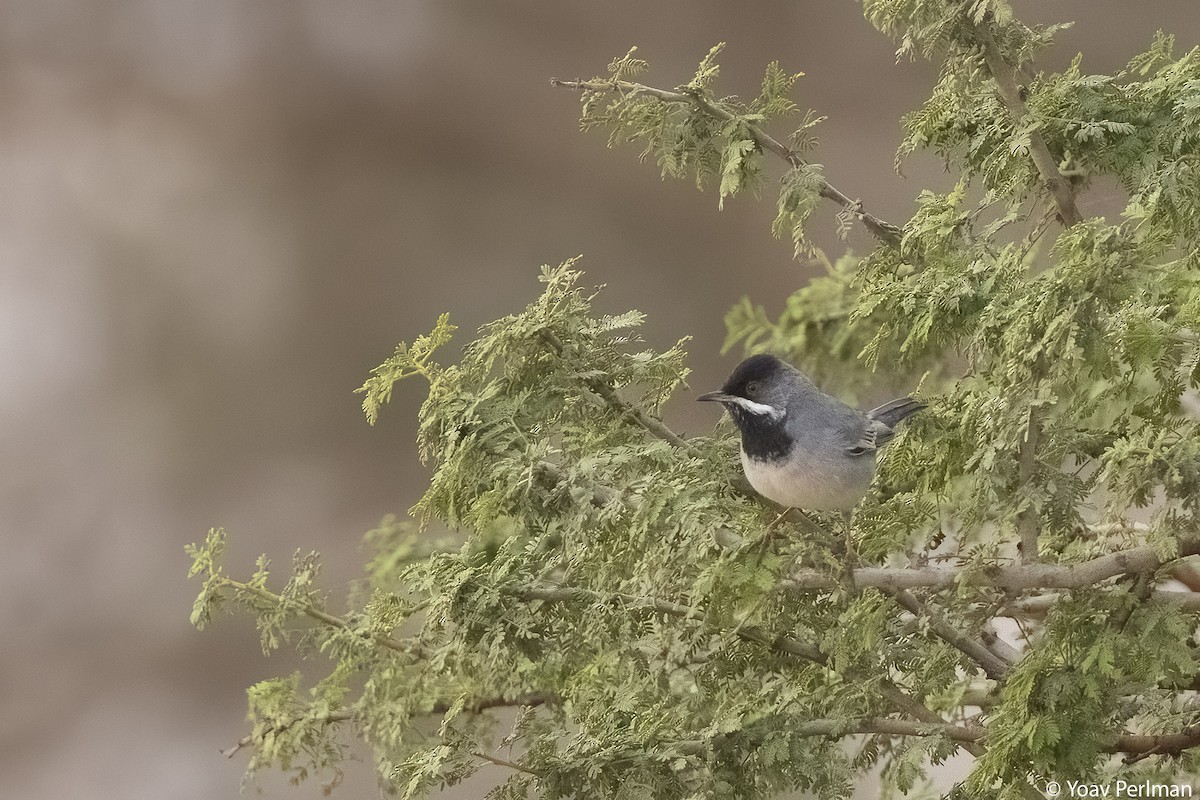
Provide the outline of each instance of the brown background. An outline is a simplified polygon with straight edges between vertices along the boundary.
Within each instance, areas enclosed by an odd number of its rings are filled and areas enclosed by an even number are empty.
[[[768,237],[772,202],[739,197],[718,214],[715,192],[659,181],[656,168],[576,130],[577,97],[548,85],[548,77],[589,77],[634,43],[654,67],[647,81],[670,87],[684,81],[713,42],[729,41],[720,85],[726,92],[753,95],[768,60],[809,74],[798,86],[799,102],[829,115],[816,156],[834,183],[887,219],[905,219],[921,186],[948,182],[931,160],[914,164],[907,182],[891,172],[899,115],[919,102],[933,79],[929,65],[894,64],[893,46],[864,23],[857,3],[808,0],[574,3],[550,2],[215,0],[60,2],[13,0],[0,12],[0,728],[0,783],[6,796],[25,798],[222,798],[236,794],[244,757],[226,761],[216,751],[244,734],[244,687],[295,668],[287,653],[264,659],[247,620],[227,617],[202,634],[186,623],[197,585],[186,583],[183,546],[217,523],[231,530],[230,567],[244,573],[262,551],[284,566],[295,547],[322,551],[329,585],[342,584],[360,567],[359,535],[387,512],[403,512],[418,496],[425,476],[412,443],[421,385],[405,385],[375,430],[362,422],[354,389],[400,338],[411,339],[447,309],[464,331],[520,307],[537,293],[537,266],[583,253],[591,283],[606,282],[605,310],[636,307],[650,314],[649,341],[660,346],[691,333],[695,390],[717,384],[737,356],[719,356],[723,312],[745,293],[775,312],[812,269],[790,259],[790,245]],[[1200,40],[1195,0],[1024,0],[1016,9],[1028,20],[1078,19],[1046,64],[1060,66],[1082,48],[1087,71],[1112,71],[1147,46],[1156,27],[1176,32],[1183,50]],[[716,417],[682,397],[667,409],[671,424],[697,431]],[[374,796],[370,766],[358,762],[338,796]],[[270,797],[316,797],[316,782],[294,790],[270,776],[261,783]],[[819,242],[837,254],[831,208],[813,221]]]

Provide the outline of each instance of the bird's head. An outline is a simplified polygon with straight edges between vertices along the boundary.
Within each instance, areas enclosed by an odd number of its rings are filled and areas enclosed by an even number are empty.
[[[784,419],[790,399],[812,385],[805,376],[789,364],[770,354],[761,354],[750,357],[737,366],[720,390],[702,395],[696,400],[718,402],[728,410],[739,427],[776,423]]]

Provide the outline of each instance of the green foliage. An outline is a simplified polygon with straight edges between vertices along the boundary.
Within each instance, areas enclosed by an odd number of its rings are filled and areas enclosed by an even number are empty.
[[[434,351],[449,341],[456,327],[449,323],[449,314],[441,314],[432,332],[417,338],[410,347],[403,342],[397,344],[394,354],[383,363],[372,370],[372,376],[355,392],[365,394],[362,407],[368,422],[374,426],[382,406],[390,402],[392,389],[399,380],[419,374],[429,380],[433,380],[431,358]]]
[[[804,73],[786,73],[777,62],[768,63],[758,96],[747,104],[734,96],[717,97],[712,89],[720,72],[717,57],[726,45],[719,43],[703,58],[691,80],[674,92],[664,92],[627,80],[650,70],[647,62],[633,57],[634,50],[608,64],[608,75],[583,83],[581,129],[608,129],[610,147],[625,143],[638,143],[643,147],[641,159],[654,156],[664,178],[692,175],[699,189],[716,179],[720,208],[726,198],[746,189],[757,191],[764,181],[764,146],[769,144],[762,125],[798,114],[799,108],[790,96],[796,82]],[[793,240],[797,253],[810,252],[803,224],[814,209],[825,182],[819,166],[801,161],[799,155],[817,145],[812,130],[825,118],[808,111],[800,125],[790,133],[789,169],[781,181],[777,216],[771,230],[778,238],[786,234]],[[781,150],[785,145],[771,140]]]
[[[583,128],[608,128],[611,144],[635,140],[666,174],[717,183],[720,198],[761,185],[768,155],[783,163],[775,232],[816,255],[824,272],[795,292],[776,319],[747,298],[727,314],[727,346],[783,354],[850,399],[886,379],[912,386],[928,406],[881,455],[878,484],[849,521],[781,513],[739,487],[731,431],[683,440],[661,423],[662,408],[687,379],[685,340],[658,350],[640,340],[641,313],[601,314],[574,261],[542,269],[543,292],[522,311],[482,327],[454,364],[432,360],[453,330],[447,318],[375,369],[360,391],[372,424],[396,381],[419,373],[429,385],[416,436],[433,476],[409,521],[389,517],[367,535],[368,563],[339,617],[330,611],[314,554],[297,554],[282,588],[273,590],[265,557],[244,583],[223,572],[224,532],[188,549],[202,586],[191,621],[202,628],[225,606],[254,615],[267,653],[287,643],[330,664],[329,676],[307,690],[294,674],[250,689],[250,771],[277,765],[298,779],[317,771],[336,781],[346,732],[368,743],[385,790],[410,798],[457,783],[490,763],[510,769],[492,797],[770,798],[792,791],[844,798],[858,776],[878,768],[886,796],[931,794],[932,768],[964,749],[974,765],[954,797],[1027,798],[1050,780],[1183,782],[1198,776],[1196,610],[1190,594],[1160,592],[1182,555],[1200,552],[1200,430],[1186,406],[1200,386],[1200,181],[1196,181],[1200,54],[1176,56],[1165,34],[1117,76],[1085,76],[1078,59],[1060,75],[1029,74],[1017,99],[996,88],[1050,43],[1055,28],[1026,28],[1002,1],[867,0],[866,17],[898,41],[900,54],[941,57],[943,69],[929,101],[908,117],[900,157],[919,148],[940,152],[959,179],[949,192],[921,191],[914,216],[867,255],[829,259],[808,249],[803,231],[822,199],[834,199],[844,222],[860,219],[815,167],[777,143],[764,128],[798,111],[789,96],[796,78],[772,62],[754,101],[716,96],[718,45],[676,92],[629,82],[649,69],[631,50],[583,88]],[[1109,175],[1129,194],[1123,216],[1062,226],[1047,185],[1060,178],[1069,194]],[[910,578],[938,568],[953,578],[937,585],[857,584],[864,564]],[[790,142],[809,147],[810,113]],[[1057,176],[1032,155],[1050,152]],[[1084,570],[1116,563],[1098,578]]]

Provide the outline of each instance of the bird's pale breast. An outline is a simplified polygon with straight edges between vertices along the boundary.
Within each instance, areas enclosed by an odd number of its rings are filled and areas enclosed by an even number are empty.
[[[825,464],[795,455],[789,459],[760,460],[749,457],[743,449],[741,458],[748,481],[757,492],[781,505],[811,510],[847,510],[852,508],[862,499],[869,487],[875,470],[874,458],[865,456],[852,463],[842,462],[835,471]]]

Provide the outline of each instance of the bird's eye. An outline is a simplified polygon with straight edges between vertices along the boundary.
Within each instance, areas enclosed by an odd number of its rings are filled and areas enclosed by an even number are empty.
[[[745,391],[747,395],[755,395],[759,392],[760,384],[756,381],[749,381],[745,387]]]

